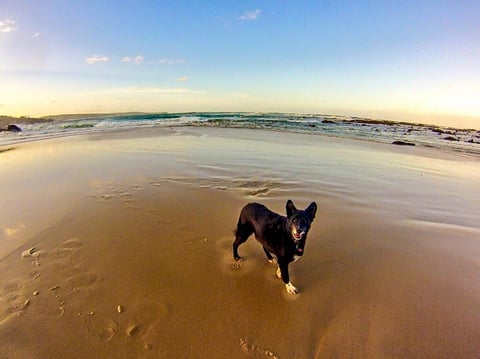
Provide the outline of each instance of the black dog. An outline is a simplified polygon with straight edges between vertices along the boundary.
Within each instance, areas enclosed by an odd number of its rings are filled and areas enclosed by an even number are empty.
[[[288,268],[289,263],[293,262],[300,258],[303,254],[308,232],[317,210],[317,206],[314,201],[304,210],[297,210],[292,201],[288,200],[286,204],[286,210],[287,216],[285,217],[271,211],[262,204],[252,203],[245,205],[241,211],[235,233],[235,239],[233,245],[233,256],[238,262],[242,259],[238,253],[238,249],[239,245],[245,242],[253,232],[256,238],[262,245],[268,260],[272,262],[276,261],[278,265],[277,276],[282,278],[288,292],[294,294],[298,293],[298,289],[290,283]]]

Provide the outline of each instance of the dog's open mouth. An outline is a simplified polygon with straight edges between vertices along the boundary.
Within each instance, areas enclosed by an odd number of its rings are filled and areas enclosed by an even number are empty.
[[[292,234],[294,238],[294,240],[298,240],[297,241],[302,239],[303,235],[303,232],[300,233],[298,232],[294,229],[292,232]]]

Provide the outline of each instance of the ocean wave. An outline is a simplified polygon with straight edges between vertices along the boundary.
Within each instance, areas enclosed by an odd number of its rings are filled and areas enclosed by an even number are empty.
[[[385,143],[408,144],[455,151],[476,156],[480,155],[480,131],[448,128],[403,122],[398,122],[334,115],[274,113],[199,113],[172,113],[111,115],[88,117],[70,120],[58,120],[27,124],[22,126],[22,132],[17,134],[4,132],[0,133],[0,146],[24,142],[74,135],[140,128],[176,127],[181,126],[200,126],[257,129],[310,134],[362,140]]]

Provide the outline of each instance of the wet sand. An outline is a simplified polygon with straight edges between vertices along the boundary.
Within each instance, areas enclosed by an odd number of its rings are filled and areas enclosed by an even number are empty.
[[[83,358],[87,357],[208,358],[479,358],[480,354],[480,164],[479,160],[418,147],[408,148],[314,136],[236,129],[184,128],[125,132],[58,139],[22,145],[8,151],[0,147],[0,358]],[[315,200],[319,207],[302,259],[291,266],[292,281],[300,290],[299,296],[290,295],[275,275],[276,267],[267,262],[260,245],[252,239],[239,248],[244,261],[235,266],[231,254],[233,231],[242,205],[252,201],[262,202],[281,214],[289,197],[300,208]]]

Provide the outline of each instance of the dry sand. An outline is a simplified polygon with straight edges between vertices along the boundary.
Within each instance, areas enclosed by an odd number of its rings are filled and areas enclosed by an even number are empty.
[[[478,160],[421,148],[405,148],[312,136],[247,130],[185,128],[128,132],[53,140],[23,145],[0,153],[0,358],[8,358],[348,358],[480,358],[480,164]],[[320,209],[311,230],[303,259],[291,266],[292,281],[302,293],[290,296],[275,275],[275,267],[267,262],[259,244],[252,239],[239,249],[245,260],[236,268],[231,257],[231,241],[239,210],[246,202],[259,201],[281,214],[289,197],[301,208],[315,199]]]

